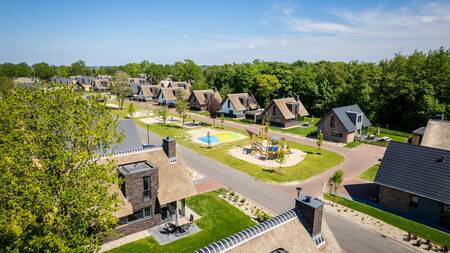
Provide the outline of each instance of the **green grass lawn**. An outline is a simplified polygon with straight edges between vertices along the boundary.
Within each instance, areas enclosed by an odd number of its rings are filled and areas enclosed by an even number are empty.
[[[189,112],[205,116],[209,116],[210,115],[209,112],[205,111],[201,111],[191,110]]]
[[[343,147],[350,148],[354,148],[362,144],[362,142],[357,141],[353,141],[348,143]]]
[[[435,243],[443,245],[450,247],[450,234],[416,222],[407,219],[402,217],[382,210],[371,206],[350,200],[337,196],[333,196],[333,200],[342,205],[347,207],[361,212],[383,221],[391,225],[407,232],[410,232],[422,238],[431,240]],[[329,200],[332,197],[328,194],[324,194],[324,198]]]
[[[392,130],[380,127],[380,135],[377,137],[382,137],[386,136],[390,138],[395,141],[400,142],[407,142],[408,139],[411,135],[411,133],[410,133],[399,131]],[[368,132],[371,134],[376,135],[377,133],[377,127],[375,126],[369,126]]]
[[[171,136],[176,138],[178,143],[199,153],[207,156],[229,166],[244,172],[261,180],[271,182],[283,182],[302,181],[310,177],[321,173],[343,162],[344,158],[338,154],[327,150],[322,149],[318,152],[316,147],[309,146],[292,142],[289,142],[290,148],[295,149],[299,149],[307,153],[305,159],[296,166],[277,168],[266,168],[252,164],[234,157],[228,154],[228,150],[237,146],[245,146],[250,144],[248,138],[242,140],[215,145],[211,148],[192,142],[190,135],[186,132],[188,129],[176,126],[153,124],[149,126],[149,130],[161,136]],[[237,132],[246,135],[246,133],[237,129],[225,128],[224,130]],[[141,122],[137,121],[137,124],[146,127]]]
[[[185,253],[192,252],[209,244],[254,225],[256,224],[246,215],[238,209],[217,196],[218,191],[201,194],[187,199],[187,205],[194,211],[202,217],[196,223],[201,229],[201,231],[192,235],[163,246],[159,245],[156,240],[152,237],[145,238],[119,247],[107,252],[114,253],[130,252],[137,253],[146,253],[150,252],[155,253],[170,252]]]
[[[378,171],[380,164],[376,164],[365,171],[359,175],[359,178],[366,181],[373,182]]]
[[[282,132],[294,134],[302,136],[308,136],[313,135],[315,134],[317,129],[316,128],[315,124],[321,119],[319,118],[310,118],[306,117],[305,116],[304,121],[309,123],[311,125],[308,127],[299,127],[284,129],[278,127],[272,126],[270,127],[274,130],[280,131]]]

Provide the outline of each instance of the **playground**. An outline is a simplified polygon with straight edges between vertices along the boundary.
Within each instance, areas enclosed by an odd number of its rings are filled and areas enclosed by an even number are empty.
[[[202,144],[206,144],[215,145],[239,140],[247,138],[244,135],[237,133],[229,131],[221,131],[208,128],[201,128],[199,129],[191,130],[186,133],[188,133],[192,136],[191,139],[194,142]]]
[[[262,125],[259,129],[253,128],[247,128],[247,133],[250,141],[250,145],[243,147],[239,147],[229,150],[229,153],[236,158],[258,165],[266,167],[288,167],[296,165],[304,159],[307,154],[297,149],[291,149],[288,142],[283,138],[273,134],[269,134],[268,125]]]
[[[257,165],[265,167],[273,168],[284,167],[289,167],[294,166],[300,163],[306,157],[306,153],[300,150],[296,149],[290,149],[291,153],[285,155],[285,159],[281,166],[277,159],[266,159],[257,154],[252,154],[250,146],[243,147],[237,147],[229,150],[229,154],[241,160]]]

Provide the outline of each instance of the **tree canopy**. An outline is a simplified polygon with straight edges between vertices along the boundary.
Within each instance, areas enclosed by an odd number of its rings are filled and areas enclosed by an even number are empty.
[[[84,99],[68,87],[59,87],[55,89],[14,89],[12,94],[0,99],[0,113],[2,117],[0,124],[0,193],[2,197],[0,204],[0,251],[35,252],[92,252],[97,250],[102,241],[116,222],[112,213],[117,207],[117,197],[108,193],[110,185],[117,182],[117,175],[112,164],[99,165],[93,158],[97,156],[100,147],[107,148],[116,138],[116,125],[109,111],[95,99]]]

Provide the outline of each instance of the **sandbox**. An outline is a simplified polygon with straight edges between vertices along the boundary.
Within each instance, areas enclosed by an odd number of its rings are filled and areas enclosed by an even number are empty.
[[[216,130],[208,128],[200,128],[202,129],[197,129],[188,131],[188,132],[191,136],[191,140],[194,142],[202,144],[208,144],[208,138],[209,138],[209,141],[210,145],[214,145],[229,142],[245,139],[246,137],[247,136],[241,134],[229,131],[224,131]],[[208,136],[208,131],[210,135],[209,137]]]
[[[229,150],[229,154],[241,160],[254,164],[261,166],[267,167],[274,168],[280,167],[280,163],[275,159],[266,159],[257,154],[252,154],[250,146],[243,147],[237,147]],[[285,161],[281,165],[281,167],[289,167],[294,166],[301,162],[305,157],[306,153],[300,150],[294,149],[290,149],[291,154],[285,154]]]

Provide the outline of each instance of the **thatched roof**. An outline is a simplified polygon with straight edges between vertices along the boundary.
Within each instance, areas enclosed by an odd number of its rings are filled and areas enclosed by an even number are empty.
[[[137,152],[107,157],[99,162],[105,162],[108,160],[114,160],[118,165],[142,161],[148,161],[155,165],[158,169],[159,189],[158,197],[160,204],[166,204],[174,201],[179,200],[195,195],[196,191],[191,178],[189,177],[187,167],[179,152],[177,152],[177,163],[171,163],[165,153],[162,149],[158,149],[148,150],[144,149]]]
[[[298,116],[308,116],[309,114],[308,112],[300,100],[296,101],[293,97],[288,97],[290,98],[273,99],[272,101],[275,105],[280,110],[282,114],[285,119],[294,119]],[[287,105],[288,103],[292,103],[294,104],[298,103],[299,105],[298,115],[294,115],[289,109]]]
[[[155,85],[141,85],[140,88],[140,90],[142,90],[144,96],[148,97],[152,97],[156,96],[159,91],[160,87],[161,86]]]
[[[194,96],[197,101],[199,105],[203,106],[206,105],[207,95],[209,94],[213,94],[213,95],[219,102],[219,104],[222,100],[222,99],[218,91],[216,90],[211,89],[208,89],[204,90],[193,90],[191,96]]]
[[[424,133],[421,143],[422,146],[426,146],[441,149],[450,150],[450,121],[434,120],[429,120]]]
[[[109,189],[109,194],[117,194],[118,198],[119,198],[120,202],[118,210],[113,213],[114,216],[118,218],[123,217],[129,215],[133,213],[133,209],[131,204],[127,201],[119,188],[116,184],[111,185]]]
[[[237,111],[255,110],[259,108],[261,108],[260,107],[255,98],[249,94],[247,93],[236,93],[232,94],[228,94],[224,100],[223,103],[227,100],[225,99],[228,98],[235,109]],[[248,101],[248,105],[246,104],[244,105],[241,100],[242,99],[247,99]]]
[[[325,242],[317,245],[303,225],[293,210],[292,210],[273,218],[267,222],[264,222],[214,243],[204,248],[197,250],[196,253],[220,253],[224,252],[235,253],[262,252],[272,252],[278,249],[283,249],[290,253],[317,253],[321,252],[332,253],[338,253],[342,251],[326,223],[322,222],[322,232]],[[271,221],[276,223],[270,226]],[[286,213],[288,217],[286,218]]]

